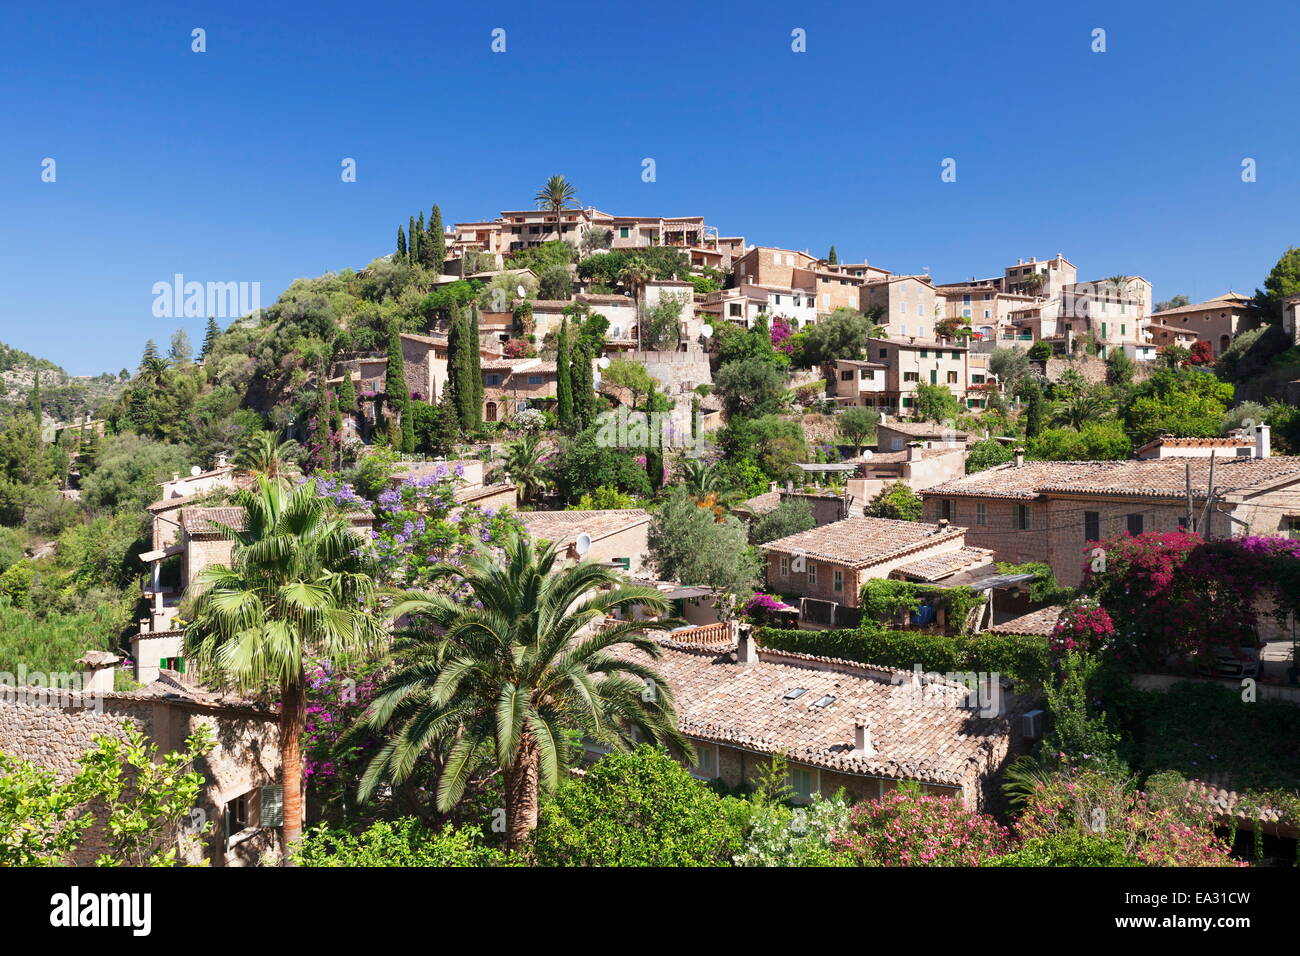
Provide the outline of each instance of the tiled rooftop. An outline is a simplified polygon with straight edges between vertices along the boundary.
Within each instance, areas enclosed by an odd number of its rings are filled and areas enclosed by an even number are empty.
[[[966,529],[941,526],[935,524],[869,517],[854,517],[831,523],[770,542],[761,546],[764,551],[798,554],[851,567],[866,567],[906,553],[912,549],[961,538]]]
[[[994,550],[971,547],[964,547],[935,555],[927,556],[895,568],[896,572],[918,581],[927,582],[939,581],[961,571],[991,563]]]
[[[999,634],[1013,634],[1045,636],[1050,635],[1063,609],[1060,605],[1042,608],[988,627],[989,632]]]
[[[580,533],[585,533],[596,539],[648,522],[650,518],[649,513],[641,509],[616,509],[612,510],[586,510],[520,512],[516,515],[530,536],[562,544],[572,543]]]
[[[1128,495],[1158,498],[1186,497],[1186,472],[1190,465],[1193,496],[1203,497],[1209,480],[1210,458],[1172,458],[1118,461],[1048,462],[1026,462],[1020,467],[1008,463],[931,487],[919,493],[923,496],[964,496],[1033,499],[1044,493],[1078,493]],[[1215,459],[1215,488],[1221,493],[1261,488],[1289,480],[1300,481],[1300,456],[1275,456],[1265,459],[1227,457]]]
[[[761,651],[757,663],[737,665],[731,652],[690,648],[660,639],[664,656],[650,663],[639,651],[626,653],[658,670],[675,692],[679,729],[689,737],[734,745],[768,754],[782,753],[792,761],[846,773],[960,786],[972,770],[985,768],[990,748],[1008,733],[1004,718],[986,718],[960,707],[966,696],[965,687],[941,680],[912,690],[912,674],[793,654]],[[869,721],[873,754],[854,749],[856,719]],[[784,695],[798,687],[807,691],[793,700]],[[815,706],[824,697],[833,698],[827,707]]]

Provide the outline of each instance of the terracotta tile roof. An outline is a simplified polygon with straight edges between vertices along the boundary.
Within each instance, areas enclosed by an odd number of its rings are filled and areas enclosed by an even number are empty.
[[[595,540],[649,522],[650,514],[642,509],[614,509],[610,510],[581,510],[520,512],[516,516],[531,537],[547,540],[560,544],[569,544],[575,541],[579,534],[585,533]]]
[[[1156,319],[1214,310],[1236,311],[1250,310],[1255,307],[1249,301],[1247,297],[1229,293],[1201,303],[1197,303],[1153,313],[1152,318]]]
[[[1140,453],[1145,450],[1160,447],[1185,448],[1232,448],[1254,446],[1254,439],[1241,436],[1198,438],[1183,438],[1166,435],[1153,439],[1136,450]]]
[[[966,532],[964,528],[949,527],[943,528],[935,524],[869,517],[853,517],[794,534],[762,545],[761,550],[780,553],[797,554],[854,568],[867,567],[904,554],[912,550],[948,541],[960,542]]]
[[[1006,718],[986,718],[962,707],[967,689],[949,681],[926,682],[914,690],[911,673],[793,654],[761,651],[758,661],[744,666],[734,663],[734,654],[705,648],[693,648],[660,639],[664,655],[654,662],[635,650],[626,654],[658,670],[675,693],[679,729],[688,737],[732,745],[766,754],[782,753],[792,761],[844,773],[956,786],[969,782],[971,774],[989,768],[991,751],[1006,740],[1008,725]],[[870,723],[871,752],[855,750],[855,723],[860,717]],[[799,687],[806,692],[788,700],[786,694]],[[833,698],[827,706],[815,706],[825,697]]]
[[[579,301],[590,303],[626,305],[630,307],[635,304],[633,299],[627,296],[616,295],[612,294],[596,294],[584,293],[577,296]]]
[[[852,463],[862,465],[901,463],[908,460],[908,450],[889,452],[873,452],[869,454],[865,452],[861,455],[846,459],[846,463]],[[949,455],[964,455],[967,451],[962,447],[942,447],[919,448],[920,457],[924,459]]]
[[[1064,608],[1058,605],[1039,609],[1009,620],[990,626],[987,630],[992,633],[1001,634],[1015,634],[1047,636],[1051,633]]]
[[[1203,497],[1209,480],[1210,458],[1172,458],[1119,461],[1045,462],[1026,461],[1021,467],[1008,463],[919,491],[923,498],[939,496],[962,496],[1031,499],[1047,493],[1079,493],[1167,498],[1184,498],[1186,494],[1186,470],[1190,465],[1194,497]],[[1288,480],[1300,482],[1300,456],[1275,456],[1267,459],[1224,457],[1215,460],[1215,487],[1221,493],[1265,488]]]
[[[455,493],[455,500],[460,503],[466,503],[515,490],[515,485],[508,483],[501,483],[490,485],[475,485],[458,489]]]
[[[223,533],[213,522],[219,523],[238,531],[245,530],[245,521],[246,517],[244,509],[239,507],[191,507],[183,510],[180,516],[180,523],[185,532],[190,535],[214,534],[219,535]]]
[[[918,581],[927,582],[939,581],[961,571],[991,563],[994,550],[972,547],[963,547],[954,550],[924,557],[895,568],[893,573],[899,573]]]

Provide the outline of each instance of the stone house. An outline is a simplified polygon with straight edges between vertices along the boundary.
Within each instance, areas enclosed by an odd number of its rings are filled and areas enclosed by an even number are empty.
[[[994,550],[998,560],[1012,563],[1041,562],[1049,564],[1062,585],[1078,586],[1095,542],[1119,533],[1138,534],[1149,531],[1175,531],[1187,526],[1189,474],[1193,517],[1202,516],[1213,463],[1216,503],[1200,533],[1211,538],[1251,535],[1284,536],[1300,534],[1300,457],[1169,457],[1125,461],[1033,462],[1018,460],[922,490],[926,520],[961,522],[971,545]]]
[[[721,647],[655,637],[664,651],[657,660],[634,650],[625,653],[657,670],[674,691],[679,729],[693,746],[695,762],[690,771],[701,780],[719,780],[728,787],[756,784],[761,770],[777,754],[785,757],[795,801],[805,803],[818,793],[830,796],[842,788],[851,801],[879,798],[905,781],[917,781],[925,792],[959,799],[967,808],[980,809],[999,800],[994,776],[1021,745],[1019,703],[1007,694],[999,708],[972,709],[967,685],[943,677],[762,648],[743,630],[738,640]]]
[[[1194,334],[1197,340],[1209,341],[1216,358],[1222,354],[1237,335],[1258,325],[1259,315],[1250,297],[1230,292],[1207,301],[1154,313],[1151,317],[1152,321],[1162,326],[1180,328]]]
[[[859,608],[859,589],[868,579],[914,577],[930,582],[991,563],[991,551],[966,544],[966,529],[943,522],[928,523],[869,517],[851,517],[760,545],[765,558],[767,588],[788,598],[798,597],[801,621],[813,624],[834,625],[851,620],[855,615],[841,610]]]
[[[198,689],[173,672],[165,672],[142,690],[114,693],[112,686],[117,655],[106,654],[83,657],[89,669],[80,691],[0,686],[0,749],[54,772],[62,784],[75,774],[81,754],[93,748],[96,735],[121,737],[123,723],[135,726],[162,754],[179,750],[201,723],[208,726],[219,745],[195,767],[206,778],[193,819],[211,824],[200,855],[190,848],[184,858],[192,864],[205,857],[213,866],[252,866],[266,853],[278,855],[281,849],[281,798],[278,715],[268,707],[238,698],[225,697]],[[69,863],[88,866],[107,848],[101,824],[93,825]]]
[[[578,510],[521,512],[516,515],[530,538],[556,543],[569,561],[585,560],[616,566],[634,577],[648,573],[647,557],[650,514],[642,509],[616,509],[612,510]]]

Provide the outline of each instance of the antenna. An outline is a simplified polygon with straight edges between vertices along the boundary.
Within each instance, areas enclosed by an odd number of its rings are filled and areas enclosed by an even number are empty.
[[[590,535],[584,532],[579,534],[575,541],[575,549],[580,557],[586,555],[590,549],[592,541]]]

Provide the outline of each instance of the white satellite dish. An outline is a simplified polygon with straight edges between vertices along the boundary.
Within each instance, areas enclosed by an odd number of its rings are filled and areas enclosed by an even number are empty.
[[[522,284],[517,286],[517,293],[520,298],[525,298],[527,294],[526,288]]]
[[[598,367],[602,369],[606,369],[610,366],[611,362],[609,358],[602,356],[597,362]]]
[[[589,534],[585,533],[580,533],[575,540],[575,550],[580,557],[586,555],[590,549],[592,540]]]
[[[192,467],[190,473],[192,477],[196,477],[202,473],[202,469],[196,465]]]
[[[701,327],[700,334],[704,337],[709,339],[712,335],[714,330],[710,324],[706,324]]]

